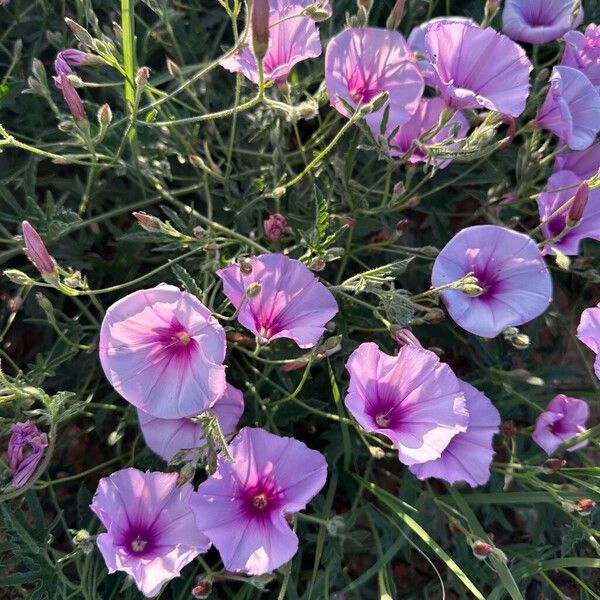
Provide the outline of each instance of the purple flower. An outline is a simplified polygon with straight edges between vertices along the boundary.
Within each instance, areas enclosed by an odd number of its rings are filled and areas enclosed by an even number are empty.
[[[75,71],[70,67],[79,66],[86,64],[89,55],[86,53],[77,49],[69,48],[70,49],[65,49],[59,52],[56,56],[54,64],[56,74],[59,76],[62,74],[70,75]]]
[[[559,214],[548,221],[549,217],[574,196],[582,182],[581,178],[569,171],[560,171],[555,173],[549,178],[545,191],[538,195],[537,202],[541,220],[543,223],[542,228],[545,238],[549,240],[561,234],[567,225],[567,218],[571,212],[569,207],[564,208]],[[586,204],[580,221],[569,228],[567,232],[556,241],[549,242],[544,249],[544,253],[554,253],[554,248],[567,255],[578,255],[580,243],[584,238],[600,240],[600,187],[589,190]]]
[[[406,153],[410,148],[412,144],[427,132],[437,126],[443,111],[446,107],[444,101],[438,97],[433,98],[422,98],[417,110],[411,119],[399,128],[397,132],[390,141],[391,145],[390,154],[399,157]],[[457,111],[442,129],[432,137],[424,141],[425,145],[439,144],[450,137],[456,127],[457,129],[452,138],[458,140],[464,138],[469,128],[469,122],[461,112]],[[408,162],[412,164],[428,161],[428,156],[425,150],[417,146],[408,158]],[[432,164],[437,164],[440,169],[445,167],[452,161],[448,160],[432,159]],[[388,129],[392,129],[397,125],[391,121]],[[449,148],[456,147],[456,144],[450,144]]]
[[[210,547],[210,541],[197,528],[188,504],[194,488],[188,482],[177,488],[177,473],[143,472],[133,468],[127,468],[101,479],[92,502],[91,507],[108,531],[97,536],[97,545],[104,559],[109,572],[123,571],[133,578],[139,590],[147,597],[157,596],[164,583],[178,576],[181,569]]]
[[[442,479],[452,484],[463,480],[472,487],[483,485],[490,479],[490,467],[494,453],[492,442],[493,436],[498,432],[500,423],[500,414],[489,399],[481,392],[471,385],[459,379],[460,388],[466,398],[466,407],[469,414],[469,421],[466,431],[458,433],[450,442],[439,459],[409,466],[410,471],[420,479],[425,479],[431,477]]]
[[[307,447],[293,438],[277,436],[262,429],[245,427],[228,446],[235,462],[219,457],[217,471],[198,487],[197,492],[193,494],[190,503],[198,527],[216,546],[226,569],[258,575],[271,572],[291,559],[298,549],[298,539],[286,520],[286,515],[291,515],[303,509],[325,484],[327,472],[327,464],[322,454]]]
[[[309,17],[301,15],[302,11],[312,3],[308,0],[270,0],[269,23],[269,46],[263,61],[265,81],[273,81],[278,85],[286,82],[292,69],[297,63],[310,58],[318,57],[322,51],[318,28],[315,22]],[[251,45],[252,33],[249,27],[247,34],[248,42],[243,45],[231,56],[222,60],[219,65],[232,72],[239,72],[254,83],[258,83],[258,64]],[[328,2],[323,9],[330,10]]]
[[[583,72],[590,80],[597,89],[600,88],[600,26],[593,23],[588,25],[584,33],[577,31],[571,31],[564,35],[566,45],[560,65],[573,67]]]
[[[34,227],[27,221],[22,221],[22,232],[25,246],[24,250],[25,254],[42,275],[46,279],[55,280],[57,275],[57,268],[56,261],[49,253],[42,239]]]
[[[595,374],[600,380],[600,303],[597,306],[589,308],[583,311],[577,331],[577,335],[578,339],[589,347],[596,355],[596,359],[594,365]]]
[[[178,452],[188,449],[192,449],[184,458],[184,460],[193,460],[198,454],[192,450],[199,448],[204,452],[203,446],[205,442],[202,424],[188,417],[176,419],[164,419],[154,417],[138,409],[138,416],[142,432],[147,446],[166,461],[172,460]],[[224,395],[219,398],[211,408],[218,420],[222,432],[228,437],[232,434],[243,412],[244,404],[242,392],[238,389],[228,384]]]
[[[364,28],[347,28],[333,37],[327,45],[325,61],[325,74],[327,91],[331,105],[339,112],[347,117],[351,114],[344,104],[344,101],[354,109],[368,103],[385,90],[389,93],[389,122],[399,126],[407,122],[417,109],[424,87],[423,79],[402,35],[395,31],[369,27]],[[385,107],[366,115],[365,119],[374,132],[378,133]]]
[[[593,143],[600,128],[600,95],[588,78],[581,72],[571,67],[554,66],[550,80],[550,88],[536,118],[537,125],[552,132],[573,150],[583,150],[587,148]]]
[[[425,53],[431,65],[431,83],[437,87],[442,95],[453,108],[484,108],[517,117],[524,111],[529,91],[529,74],[533,68],[524,50],[509,38],[497,32],[490,27],[484,29],[472,22],[442,21],[428,27],[425,34]]]
[[[454,437],[467,429],[468,417],[465,399],[458,380],[450,368],[431,351],[412,345],[401,347],[397,356],[390,356],[381,351],[375,343],[362,343],[352,354],[345,365],[350,374],[350,381],[345,403],[349,411],[366,431],[379,433],[390,439],[398,451],[399,460],[407,466],[438,459]]]
[[[506,0],[503,12],[503,32],[514,40],[538,44],[546,43],[559,38],[572,29],[576,28],[583,21],[583,9],[579,9],[577,15],[573,14],[574,0]]]
[[[226,390],[224,359],[226,348],[225,332],[208,309],[196,297],[173,286],[162,284],[154,288],[135,291],[108,308],[101,327],[99,347],[101,363],[106,376],[117,392],[136,407],[158,418],[176,418],[194,416],[212,406]]]
[[[12,482],[12,487],[19,488],[26,484],[34,474],[48,444],[47,434],[39,430],[35,423],[28,420],[28,421],[15,423],[11,425],[10,430],[11,434],[8,445],[8,465],[13,477]]]
[[[563,153],[557,156],[554,167],[554,171],[568,170],[576,174],[582,179],[588,179],[597,174],[600,169],[600,144],[594,144],[587,149],[582,151],[568,152]]]
[[[271,213],[268,218],[263,221],[263,225],[265,234],[270,241],[278,241],[285,232],[289,230],[289,227],[285,216],[279,213]]]
[[[59,84],[58,86],[61,90],[65,101],[74,120],[78,122],[86,120],[87,118],[82,101],[77,91],[66,75],[64,73],[59,76]]]
[[[587,403],[583,400],[559,394],[551,400],[545,411],[540,414],[536,420],[536,425],[532,437],[536,444],[540,446],[548,455],[552,454],[565,442],[585,431],[585,424],[589,415],[589,408]],[[569,451],[577,450],[587,445],[589,441],[585,440],[568,448]]]
[[[535,241],[528,236],[503,227],[491,225],[483,225],[465,228],[455,235],[441,251],[435,261],[432,274],[432,283],[434,287],[446,286],[463,278],[470,273],[474,274],[482,291],[473,295],[467,294],[459,285],[441,290],[441,296],[452,318],[464,329],[479,336],[493,338],[508,327],[521,325],[533,319],[545,311],[552,299],[552,284],[551,277]]]
[[[236,308],[240,307],[238,319],[241,324],[250,330],[264,343],[280,338],[291,338],[302,348],[312,347],[316,344],[325,329],[325,325],[338,311],[338,306],[332,294],[313,274],[302,262],[278,253],[260,255],[251,259],[251,272],[246,274],[240,269],[240,265],[233,264],[216,272],[223,281],[224,293]]]

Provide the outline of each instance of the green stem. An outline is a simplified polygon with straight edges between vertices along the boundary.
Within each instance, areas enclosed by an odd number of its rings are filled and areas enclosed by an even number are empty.
[[[136,100],[135,81],[136,68],[135,47],[135,28],[134,5],[135,0],[121,0],[121,12],[122,40],[123,59],[125,74],[125,85],[124,83],[125,99],[129,110],[132,115],[132,121],[133,125],[128,132],[128,138],[133,147],[135,143],[136,135],[135,120],[133,116],[134,105]]]

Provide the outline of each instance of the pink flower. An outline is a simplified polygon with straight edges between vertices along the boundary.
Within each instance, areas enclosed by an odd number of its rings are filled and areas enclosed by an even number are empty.
[[[582,151],[566,152],[558,155],[553,168],[554,172],[565,170],[573,172],[582,179],[588,179],[595,175],[600,171],[600,144],[594,144]]]
[[[434,98],[423,98],[420,103],[416,112],[410,120],[399,128],[397,132],[390,141],[391,145],[390,154],[394,156],[401,156],[407,152],[413,143],[430,130],[438,125],[442,112],[447,107],[440,97]],[[457,111],[443,128],[432,137],[423,142],[426,146],[442,142],[450,137],[456,126],[457,130],[454,135],[454,139],[463,139],[469,128],[469,122],[461,112]],[[414,164],[428,161],[428,156],[425,150],[417,146],[408,159],[409,163]],[[446,167],[451,161],[432,158],[431,162],[442,168]],[[392,130],[396,125],[391,121],[388,128]],[[449,148],[456,148],[458,144],[449,144]]]
[[[472,487],[486,484],[490,477],[490,467],[494,453],[492,442],[493,436],[499,431],[500,419],[499,413],[487,396],[468,383],[459,380],[460,389],[464,393],[469,419],[466,431],[458,433],[450,442],[439,459],[409,466],[410,471],[420,479],[424,479],[432,477],[442,479],[452,484],[463,480]]]
[[[88,54],[77,49],[70,48],[60,51],[56,56],[54,65],[57,76],[64,74],[68,75],[74,72],[71,67],[84,65],[88,59]],[[55,78],[55,82],[58,82],[58,78]]]
[[[588,78],[580,71],[571,67],[554,66],[550,80],[550,88],[536,119],[537,124],[544,129],[551,131],[573,150],[583,150],[589,147],[594,141],[596,136],[600,130],[600,95]]]
[[[454,108],[467,108],[486,109],[517,117],[524,111],[529,91],[529,74],[533,68],[524,50],[509,38],[497,32],[490,27],[484,29],[472,22],[442,21],[428,27],[425,34],[425,54],[431,66],[431,82],[439,89],[442,96]]]
[[[42,239],[34,227],[27,221],[22,221],[22,232],[25,245],[24,251],[26,255],[44,278],[52,280],[56,279],[57,273],[57,268],[56,261],[49,253]]]
[[[431,351],[412,345],[401,347],[397,356],[390,356],[384,353],[373,343],[362,343],[352,354],[345,365],[351,377],[345,404],[349,411],[366,431],[379,433],[390,439],[398,451],[399,460],[408,466],[438,459],[454,437],[467,429],[469,416],[466,407],[465,397],[453,372]]]
[[[577,331],[577,338],[591,349],[596,355],[596,359],[594,365],[595,374],[600,380],[600,303],[597,306],[589,308],[583,311]]]
[[[269,573],[289,561],[297,551],[298,539],[285,518],[304,509],[308,503],[324,486],[327,473],[327,464],[322,454],[307,447],[293,438],[277,436],[262,429],[245,427],[228,446],[235,462],[219,457],[217,471],[198,487],[198,491],[192,495],[190,503],[198,527],[216,546],[226,569],[256,575]]]
[[[175,418],[195,416],[213,405],[223,394],[226,386],[224,360],[226,348],[225,332],[208,309],[196,297],[173,286],[162,284],[154,288],[136,291],[113,304],[107,311],[101,327],[99,347],[101,363],[106,376],[115,389],[134,406],[158,418]]]
[[[83,121],[87,119],[84,107],[80,97],[78,93],[66,74],[61,73],[58,79],[59,83],[58,87],[61,89],[65,101],[75,121]]]
[[[285,232],[289,230],[289,227],[286,219],[281,213],[272,213],[263,223],[265,234],[270,241],[278,241]]]
[[[596,24],[592,23],[587,26],[584,34],[578,31],[570,31],[563,36],[566,44],[563,56],[560,65],[573,67],[583,72],[597,89],[600,88],[600,27]]]
[[[311,18],[301,15],[302,11],[313,2],[307,0],[270,0],[269,23],[269,46],[263,61],[264,67],[265,81],[273,81],[279,85],[286,82],[292,69],[297,63],[310,58],[318,57],[322,52],[318,28],[316,24]],[[239,72],[254,83],[258,83],[258,66],[251,42],[252,38],[252,31],[248,27],[247,36],[247,42],[236,51],[234,55],[222,60],[219,65],[232,72]],[[329,3],[323,8],[330,10]]]
[[[545,411],[538,416],[532,438],[548,455],[552,454],[565,442],[585,431],[585,424],[589,415],[589,407],[585,401],[560,394],[551,400]],[[589,441],[585,440],[568,448],[569,451],[574,451],[587,445]]]
[[[188,482],[177,488],[177,473],[144,472],[128,467],[100,480],[91,507],[108,531],[97,536],[96,540],[109,572],[122,571],[131,576],[139,590],[147,597],[154,597],[159,593],[163,584],[178,576],[181,569],[210,547],[210,541],[197,528],[188,504],[194,488]]]
[[[48,439],[46,434],[38,429],[34,422],[29,421],[15,423],[11,425],[10,430],[11,434],[8,445],[8,465],[13,477],[12,482],[12,487],[19,488],[26,484],[32,477],[48,445]]]
[[[347,28],[332,38],[327,46],[325,61],[325,74],[327,91],[331,105],[339,112],[347,117],[351,114],[344,102],[355,109],[368,103],[381,93],[385,91],[389,93],[389,124],[401,125],[407,122],[417,109],[424,88],[423,79],[402,35],[395,31],[369,27],[364,28]],[[366,115],[366,121],[374,132],[378,134],[385,107]]]
[[[154,417],[138,409],[138,417],[141,429],[147,446],[166,461],[170,461],[180,452],[190,448],[190,452],[181,460],[192,460],[198,456],[194,449],[199,449],[201,454],[205,455],[205,442],[203,429],[201,423],[189,417],[174,419],[164,419]],[[210,410],[214,412],[218,420],[222,432],[228,437],[232,435],[244,409],[243,393],[238,389],[228,384],[223,396],[217,400]]]
[[[251,272],[246,274],[240,269],[240,265],[233,264],[216,272],[223,281],[224,293],[235,307],[240,308],[238,318],[239,322],[254,333],[262,343],[266,343],[278,338],[291,338],[302,348],[307,348],[315,345],[325,330],[325,325],[338,311],[337,303],[331,293],[302,262],[278,253],[260,255],[251,259]]]

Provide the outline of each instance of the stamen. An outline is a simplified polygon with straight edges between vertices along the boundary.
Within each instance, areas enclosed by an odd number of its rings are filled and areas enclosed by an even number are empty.
[[[268,504],[267,496],[263,493],[259,494],[257,494],[253,499],[252,503],[254,507],[260,510],[262,510],[266,508]]]
[[[191,340],[191,338],[188,332],[184,330],[179,332],[175,334],[175,336],[178,340],[180,344],[186,346]]]
[[[141,536],[137,536],[131,543],[131,547],[134,552],[143,552],[145,549],[147,545],[147,540],[144,540],[139,537]]]
[[[383,414],[377,414],[375,418],[376,423],[381,427],[387,427],[390,423],[391,419],[385,414],[381,413]]]

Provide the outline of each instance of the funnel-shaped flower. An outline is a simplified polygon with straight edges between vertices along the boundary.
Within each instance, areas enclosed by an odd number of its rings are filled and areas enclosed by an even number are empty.
[[[453,320],[465,330],[483,337],[493,338],[508,327],[521,325],[535,318],[545,311],[552,299],[552,284],[551,277],[535,241],[527,235],[494,225],[483,225],[465,228],[455,235],[441,251],[435,261],[432,274],[432,284],[436,287],[448,285],[461,279],[470,273],[474,274],[483,290],[479,295],[467,295],[459,286],[441,291],[442,298]]]
[[[573,67],[583,72],[590,80],[597,89],[600,88],[600,26],[593,23],[588,25],[584,33],[577,31],[569,31],[564,37],[566,44],[563,56],[561,61],[561,65]]]
[[[115,389],[130,403],[153,416],[161,418],[175,418],[193,416],[212,406],[225,391],[226,386],[224,361],[226,346],[225,332],[207,308],[196,297],[173,286],[162,284],[154,288],[137,291],[121,299],[109,308],[101,326],[99,347],[101,363],[106,376]]]
[[[298,547],[298,539],[286,520],[286,515],[291,515],[303,509],[325,484],[327,472],[327,464],[322,454],[307,447],[293,438],[277,436],[262,429],[245,427],[228,446],[234,459],[233,464],[223,457],[219,458],[217,471],[198,487],[197,492],[193,494],[190,503],[198,527],[218,549],[226,569],[256,575],[272,572],[292,558]]]
[[[565,442],[585,431],[585,425],[589,415],[589,405],[583,400],[559,394],[551,400],[545,411],[538,416],[532,438],[548,455],[552,454]],[[584,441],[568,447],[569,451],[577,450],[587,445],[588,441]]]
[[[571,199],[575,196],[582,181],[578,176],[569,171],[559,171],[549,178],[545,191],[538,196],[537,201],[543,233],[547,241],[559,236],[558,240],[549,242],[543,250],[548,253],[553,253],[555,248],[566,255],[578,255],[581,240],[588,238],[600,240],[600,188],[588,190],[587,202],[580,220],[561,235],[567,225],[567,218],[571,212],[571,207],[566,207],[550,220],[550,217]]]
[[[34,227],[27,221],[22,221],[22,233],[25,246],[24,251],[26,255],[32,263],[38,270],[43,277],[48,280],[55,280],[58,273],[56,262],[49,253],[42,239]]]
[[[523,49],[509,38],[489,27],[484,29],[474,23],[450,21],[442,21],[428,27],[425,34],[425,53],[432,67],[431,75],[433,83],[451,106],[455,108],[482,108],[517,117],[524,111],[529,91],[529,74],[532,69],[532,65]]]
[[[157,418],[138,410],[139,423],[147,446],[166,461],[172,460],[177,453],[190,449],[189,453],[182,459],[192,460],[198,456],[194,449],[202,448],[205,441],[202,424],[192,418],[167,419]],[[222,432],[228,437],[232,434],[243,412],[244,404],[242,392],[238,389],[228,384],[225,393],[215,403],[210,410],[214,412],[218,420]]]
[[[389,122],[398,125],[406,123],[417,109],[424,87],[423,79],[415,61],[401,33],[378,28],[367,27],[363,28],[347,28],[332,38],[326,47],[325,72],[327,91],[331,105],[344,116],[351,116],[344,102],[354,109],[367,104],[382,92],[389,92]],[[379,128],[385,111],[385,107],[366,115],[365,119],[374,132],[379,133]]]
[[[567,32],[577,27],[583,21],[583,12],[581,8],[574,14],[574,0],[506,0],[503,11],[503,32],[514,40],[538,44],[546,43],[559,38]]]
[[[413,345],[401,347],[397,356],[390,356],[381,351],[375,343],[363,343],[352,353],[346,365],[351,377],[345,404],[349,411],[366,431],[379,433],[389,438],[397,449],[400,462],[411,465],[438,459],[457,433],[466,431],[469,418],[463,393],[458,380],[450,368],[439,360],[433,352]]]
[[[291,338],[302,348],[315,346],[325,329],[325,325],[338,311],[337,303],[331,293],[302,262],[274,252],[251,258],[251,271],[245,274],[238,264],[233,264],[216,272],[223,281],[224,293],[236,308],[240,307],[238,321],[253,332],[263,343],[280,338]],[[248,294],[249,288],[253,292]]]
[[[500,415],[487,396],[468,383],[459,380],[461,390],[464,394],[469,415],[469,421],[466,431],[458,433],[450,442],[439,459],[410,466],[410,471],[420,479],[434,477],[453,483],[464,481],[472,487],[483,485],[490,479],[490,467],[494,453],[492,442],[493,436],[498,432],[500,423]]]
[[[581,72],[571,67],[554,66],[550,80],[550,88],[536,118],[537,125],[555,134],[568,146],[574,150],[583,150],[589,147],[594,141],[596,136],[600,130],[600,95],[588,78]]]
[[[286,82],[292,69],[297,63],[310,58],[318,57],[322,51],[318,27],[310,17],[300,14],[310,4],[310,0],[270,0],[269,23],[269,41],[268,48],[263,60],[265,80],[281,84]],[[232,72],[239,72],[254,83],[258,83],[258,65],[252,46],[252,32],[249,26],[246,36],[247,42],[243,45],[231,56],[222,60],[219,65]],[[330,11],[329,2],[323,8]]]
[[[40,431],[36,425],[31,421],[13,423],[10,428],[11,435],[9,439],[8,448],[8,465],[13,477],[11,482],[12,486],[16,488],[21,487],[29,481],[34,473],[48,445],[48,439],[46,433]]]
[[[446,106],[440,97],[434,98],[422,98],[417,111],[409,121],[400,127],[390,142],[391,146],[390,152],[391,156],[401,156],[409,150],[413,142],[438,125],[441,116]],[[461,112],[457,111],[447,123],[434,135],[423,142],[426,146],[442,142],[451,137],[455,140],[460,140],[465,136],[469,128],[469,122]],[[424,162],[428,160],[427,154],[422,148],[416,147],[409,157],[408,162],[414,164],[420,162]],[[442,169],[452,161],[435,159],[431,161]],[[389,129],[394,128],[397,124],[390,122]],[[449,147],[456,147],[456,144],[449,143]]]
[[[600,144],[594,144],[587,149],[582,151],[566,152],[558,155],[553,168],[554,172],[566,170],[574,173],[582,179],[588,179],[597,174],[600,170]]]
[[[600,380],[600,303],[597,306],[589,308],[583,311],[577,331],[577,335],[578,339],[588,346],[596,355],[596,359],[594,365],[595,374]]]
[[[123,571],[133,578],[139,590],[147,597],[157,596],[163,584],[179,575],[181,569],[210,547],[210,542],[197,528],[188,504],[194,488],[188,482],[177,488],[177,473],[144,472],[128,467],[100,480],[91,507],[108,531],[97,536],[97,545],[104,559],[109,572]]]

